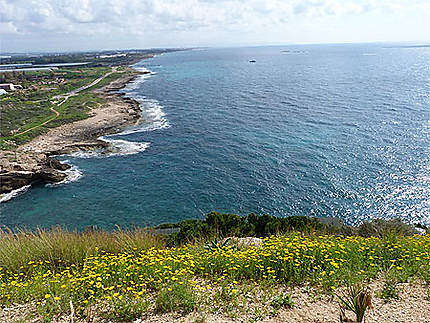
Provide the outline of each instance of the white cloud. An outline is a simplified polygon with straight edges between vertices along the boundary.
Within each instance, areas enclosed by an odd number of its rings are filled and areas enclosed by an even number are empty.
[[[388,21],[394,24],[396,19],[407,19],[406,30],[415,28],[414,19],[430,20],[430,6],[428,0],[241,0],[72,0],[0,0],[0,36],[2,40],[2,48],[13,50],[13,46],[24,47],[25,39],[31,40],[33,44],[38,37],[42,43],[47,38],[78,41],[80,39],[93,39],[92,45],[102,47],[105,42],[112,46],[168,46],[210,44],[223,39],[225,43],[246,42],[265,40],[272,42],[299,41],[303,35],[303,41],[345,41],[339,36],[322,34],[335,25],[347,30],[354,27],[349,24],[353,21],[359,24],[376,26],[379,22],[382,28],[389,33],[391,27],[394,37],[399,26],[388,27],[384,25]],[[117,38],[116,44],[113,38]]]

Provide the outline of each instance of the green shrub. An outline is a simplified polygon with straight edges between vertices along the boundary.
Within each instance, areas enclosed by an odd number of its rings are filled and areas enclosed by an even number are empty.
[[[149,306],[149,302],[141,299],[129,298],[124,298],[120,300],[118,299],[113,300],[110,302],[108,311],[103,315],[106,319],[113,320],[119,322],[129,322],[141,317],[145,313],[148,311]]]
[[[399,294],[398,288],[397,287],[397,283],[395,280],[389,279],[384,282],[384,285],[382,290],[380,293],[380,297],[385,300],[384,301],[388,302],[393,299],[397,300],[400,299]]]
[[[184,314],[188,314],[197,308],[198,304],[197,296],[196,295],[189,286],[185,285],[175,284],[164,288],[161,290],[155,300],[155,307],[156,311],[161,313],[174,312],[180,312]]]
[[[181,230],[175,233],[170,234],[167,240],[167,244],[171,246],[204,240],[210,240],[223,238],[229,236],[246,237],[244,236],[266,237],[271,235],[280,234],[296,230],[307,232],[311,232],[316,230],[321,231],[327,230],[329,226],[323,224],[316,218],[304,216],[294,216],[281,218],[265,214],[261,215],[257,215],[252,213],[245,217],[233,214],[221,214],[217,212],[211,212],[202,220],[186,220],[179,223],[175,226]],[[166,228],[166,226],[160,226],[156,229]]]
[[[273,298],[271,305],[275,313],[276,312],[281,308],[283,307],[292,308],[294,304],[294,303],[290,294],[282,294]]]
[[[403,235],[408,236],[413,235],[419,232],[411,225],[409,225],[401,221],[401,219],[393,219],[387,220],[379,219],[375,219],[371,221],[364,221],[358,228],[358,233],[360,236],[369,237],[373,236],[376,237],[381,237],[389,235]]]

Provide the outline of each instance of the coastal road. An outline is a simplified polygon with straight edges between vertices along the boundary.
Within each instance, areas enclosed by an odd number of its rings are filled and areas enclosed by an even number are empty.
[[[51,101],[52,104],[56,104],[56,106],[60,106],[65,102],[66,102],[68,98],[76,95],[80,92],[89,88],[97,84],[105,78],[112,74],[112,73],[117,72],[117,67],[112,67],[111,71],[98,78],[92,82],[77,89],[71,91],[65,94],[59,95],[52,97],[53,100],[63,99],[65,99],[60,102],[55,101]],[[15,137],[21,135],[38,128],[45,125],[55,119],[61,114],[51,106],[50,110],[55,113],[55,116],[38,125],[37,125],[19,133],[16,134],[12,137]]]
[[[78,93],[91,87],[97,84],[105,78],[112,74],[112,73],[117,72],[117,66],[113,67],[112,66],[112,70],[104,75],[98,78],[92,82],[77,89],[71,91],[65,94],[55,96],[51,99],[57,100],[62,98],[66,99],[65,100],[58,104],[57,103],[58,106],[64,103],[69,97],[77,95]]]

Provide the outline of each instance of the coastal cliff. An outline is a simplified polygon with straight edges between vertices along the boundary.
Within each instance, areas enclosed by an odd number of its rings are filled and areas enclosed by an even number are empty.
[[[12,191],[37,182],[48,183],[55,183],[63,181],[68,176],[63,172],[71,167],[69,165],[59,162],[54,156],[81,151],[90,151],[109,152],[109,143],[98,139],[101,136],[117,133],[126,127],[139,123],[141,116],[141,110],[138,102],[117,91],[142,74],[149,73],[132,70],[100,88],[91,91],[104,99],[104,103],[90,111],[88,118],[59,126],[51,129],[46,133],[35,138],[28,143],[18,147],[15,151],[0,151],[0,194],[8,193]]]

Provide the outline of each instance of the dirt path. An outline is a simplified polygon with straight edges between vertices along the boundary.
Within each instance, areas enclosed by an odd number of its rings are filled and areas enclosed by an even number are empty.
[[[105,78],[117,71],[117,67],[112,67],[112,70],[104,75],[98,78],[92,82],[86,85],[62,95],[55,96],[51,99],[55,99],[55,100],[63,98],[65,99],[59,103],[55,103],[51,101],[51,102],[57,106],[61,106],[62,104],[68,100],[68,98],[76,95],[82,91],[87,89],[97,84]],[[50,110],[56,114],[52,117],[46,121],[40,124],[30,128],[18,133],[13,136],[14,137],[21,135],[38,128],[47,124],[58,117],[61,114],[51,106]]]
[[[14,135],[13,137],[15,137],[26,133],[40,127],[45,125],[55,119],[61,114],[52,107],[49,109],[56,114],[55,116],[40,124],[25,130],[19,133]],[[64,102],[63,100],[62,104]]]
[[[92,82],[88,84],[77,89],[71,91],[65,94],[54,96],[53,99],[58,99],[63,98],[66,99],[59,104],[60,105],[66,101],[69,97],[77,95],[78,93],[91,87],[97,84],[102,80],[108,76],[115,72],[117,72],[117,68],[118,67],[114,66],[111,71],[102,76],[98,78]]]
[[[115,80],[108,85],[99,89],[95,90],[102,97],[106,99],[105,103],[93,109],[89,113],[89,118],[65,124],[51,129],[46,133],[33,139],[32,141],[19,147],[17,151],[24,152],[46,153],[51,154],[52,152],[76,146],[88,145],[90,146],[98,143],[97,138],[104,134],[117,133],[121,129],[136,124],[140,119],[140,109],[139,104],[135,101],[130,99],[126,99],[120,94],[111,93],[111,91],[121,88],[130,81],[135,78],[137,74],[126,75]],[[63,104],[68,98],[63,98],[53,109]]]

